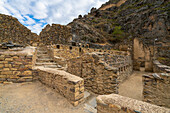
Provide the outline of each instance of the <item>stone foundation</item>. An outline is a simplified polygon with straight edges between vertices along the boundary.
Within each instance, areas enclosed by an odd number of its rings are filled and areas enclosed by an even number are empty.
[[[152,75],[143,75],[143,81],[144,87],[143,89],[144,101],[147,102],[161,106],[162,106],[170,108],[170,86],[169,88],[170,84],[170,75],[163,73],[161,74],[159,74],[157,75],[161,77],[159,78],[160,77],[155,77]]]
[[[170,109],[169,109],[162,107],[161,107],[144,102],[129,98],[114,94],[110,94],[112,95],[101,95],[97,97],[97,113],[169,113],[170,111]]]
[[[33,65],[34,67],[36,56],[36,49],[31,47],[27,47],[20,51],[16,50],[17,51],[11,51],[7,50],[7,51],[0,52],[0,81],[1,83],[10,82],[18,83],[19,82],[29,82],[33,81],[32,70]]]
[[[44,84],[52,88],[56,91],[58,92],[66,98],[67,98],[69,102],[76,106],[84,100],[84,80],[81,78],[73,75],[61,70],[51,69],[52,68],[47,68],[39,67],[41,68],[37,68],[37,75],[39,80]]]

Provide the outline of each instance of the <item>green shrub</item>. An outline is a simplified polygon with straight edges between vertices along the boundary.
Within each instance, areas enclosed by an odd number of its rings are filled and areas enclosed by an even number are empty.
[[[122,35],[123,33],[122,29],[121,31],[121,26],[116,26],[112,34],[115,35]]]

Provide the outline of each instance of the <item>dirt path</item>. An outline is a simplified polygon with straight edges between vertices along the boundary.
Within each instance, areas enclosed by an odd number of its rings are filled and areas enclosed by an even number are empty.
[[[145,72],[139,72],[135,71],[130,77],[121,84],[120,83],[119,90],[119,95],[125,96],[128,97],[139,100],[142,100],[143,98],[142,91],[143,91],[142,76],[144,74],[148,74]]]
[[[83,108],[84,106],[83,104],[78,106],[79,107],[74,107],[63,97],[54,91],[38,82],[34,82],[36,83],[15,84],[5,85],[0,85],[0,113],[84,113],[84,112]]]
[[[116,4],[110,4],[105,6],[99,9],[101,10],[105,10],[114,6],[120,7],[122,4],[126,2],[126,0],[121,0]]]

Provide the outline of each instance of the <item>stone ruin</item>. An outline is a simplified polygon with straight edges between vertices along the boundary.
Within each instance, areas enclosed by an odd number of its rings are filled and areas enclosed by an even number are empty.
[[[9,16],[0,15],[1,22],[1,26],[5,30],[1,30],[0,41],[0,83],[4,84],[11,83],[18,83],[39,81],[43,84],[53,89],[66,98],[73,106],[77,106],[83,103],[88,98],[86,93],[98,95],[96,99],[98,104],[94,108],[95,112],[102,113],[111,112],[109,113],[128,112],[132,113],[139,112],[167,113],[170,112],[169,107],[170,95],[169,79],[170,67],[162,64],[154,58],[157,54],[155,47],[151,45],[149,46],[144,45],[138,38],[134,38],[132,50],[128,50],[128,45],[127,47],[123,45],[119,46],[125,51],[113,50],[113,46],[107,45],[101,45],[88,42],[81,43],[81,41],[77,41],[72,38],[71,29],[69,26],[64,26],[53,24],[52,26],[48,25],[41,32],[39,37],[19,23],[16,19]],[[142,75],[143,89],[143,101],[139,101],[134,99],[120,96],[118,90],[121,83],[122,83],[131,76],[134,70],[141,70],[142,67],[146,71],[157,73],[157,74]],[[166,49],[161,53],[163,57],[167,53]],[[11,27],[7,25],[8,22],[12,23]],[[73,29],[73,32],[80,32]],[[13,41],[13,43],[8,41]],[[84,25],[80,25],[80,27]],[[25,37],[23,41],[23,37]]]
[[[97,97],[97,113],[114,112],[133,112],[137,111],[142,112],[157,112],[161,113],[166,112],[170,112],[170,110],[163,107],[169,107],[168,101],[169,95],[169,76],[168,71],[159,71],[156,69],[156,63],[154,63],[153,70],[157,70],[157,72],[165,72],[168,74],[159,74],[157,78],[152,75],[143,75],[143,81],[144,87],[143,92],[145,102],[140,101],[117,95],[118,93],[119,85],[131,75],[133,71],[133,63],[131,53],[127,51],[122,51],[103,49],[86,48],[81,46],[77,46],[67,45],[57,44],[59,45],[53,45],[34,47],[29,47],[14,49],[7,49],[0,52],[0,83],[6,84],[11,82],[16,83],[39,81],[53,89],[65,97],[69,102],[75,106],[77,106],[85,101],[85,95],[86,91],[99,95],[102,95]],[[128,105],[122,104],[128,102],[130,103]],[[159,96],[160,97],[155,100],[154,98]],[[145,103],[146,102],[152,103],[151,104]],[[155,106],[157,105],[162,106],[162,107]],[[159,93],[164,92],[166,93]]]

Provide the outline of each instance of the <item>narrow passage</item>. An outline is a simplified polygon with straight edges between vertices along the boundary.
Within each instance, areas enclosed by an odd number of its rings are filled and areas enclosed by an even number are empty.
[[[142,100],[143,98],[142,92],[143,90],[142,75],[144,74],[148,74],[150,73],[138,71],[134,71],[134,72],[129,78],[119,85],[119,95],[125,96],[128,97],[139,100]]]

